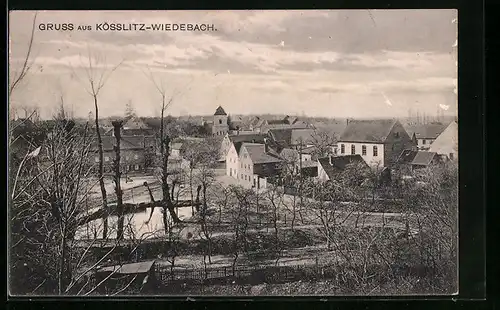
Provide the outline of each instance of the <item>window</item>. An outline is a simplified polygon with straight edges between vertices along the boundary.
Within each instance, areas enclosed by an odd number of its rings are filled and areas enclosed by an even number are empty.
[[[356,152],[356,150],[355,145],[351,145],[351,153],[353,156]]]
[[[106,163],[107,162],[109,161],[109,157],[107,155],[105,158]]]
[[[99,162],[99,158],[97,155],[95,158],[95,162]]]
[[[422,144],[426,145],[424,144],[426,144],[426,140],[424,138],[422,141]]]
[[[219,124],[222,124],[222,120],[220,118],[219,120]]]
[[[242,164],[241,162],[240,167],[243,168],[243,163]]]
[[[241,178],[243,181],[243,174],[241,174]]]
[[[229,175],[232,176],[232,168],[230,168],[229,171]]]
[[[341,154],[344,154],[345,152],[345,145],[343,144],[341,144]]]
[[[137,160],[139,157],[136,153],[134,156],[134,160],[135,158]]]
[[[378,156],[378,147],[377,146],[373,146],[373,156],[376,157]]]
[[[394,135],[396,138],[399,138],[400,135],[399,132],[395,132]]]
[[[247,179],[247,175],[244,176],[245,182]]]
[[[362,145],[362,155],[365,156],[367,152],[366,147],[365,145]]]
[[[135,170],[138,171],[140,167],[139,165],[135,165]]]

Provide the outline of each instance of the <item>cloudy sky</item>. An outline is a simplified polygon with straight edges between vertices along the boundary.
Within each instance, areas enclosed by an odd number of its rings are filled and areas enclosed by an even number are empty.
[[[314,116],[347,117],[405,117],[410,109],[434,116],[442,106],[445,114],[456,114],[456,96],[454,92],[457,76],[455,41],[457,36],[456,10],[336,10],[328,11],[142,11],[130,12],[96,11],[90,12],[38,11],[31,61],[33,68],[12,95],[12,106],[39,106],[43,117],[50,117],[63,96],[67,109],[73,109],[75,116],[86,117],[93,108],[92,98],[88,93],[89,53],[93,63],[93,76],[98,76],[121,64],[108,78],[99,95],[101,116],[123,115],[126,103],[132,104],[140,116],[158,115],[161,97],[148,76],[150,72],[158,83],[162,83],[168,96],[175,96],[169,111],[172,115],[188,115],[212,114],[219,104],[230,114],[269,113],[304,114]],[[29,42],[34,12],[19,11],[10,13],[10,74],[19,70]],[[95,24],[112,23],[163,24],[188,23],[213,24],[216,31],[193,32],[183,31],[98,31]],[[56,24],[91,25],[92,31],[40,31],[39,24]]]

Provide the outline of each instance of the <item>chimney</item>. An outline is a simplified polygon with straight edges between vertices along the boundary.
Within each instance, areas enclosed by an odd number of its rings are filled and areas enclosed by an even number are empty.
[[[333,161],[332,158],[333,160],[333,155],[329,155],[329,164],[332,165],[333,165]]]
[[[349,118],[347,118],[346,121],[346,125],[349,125]]]
[[[269,151],[268,139],[266,138],[264,138],[265,153],[268,153]]]

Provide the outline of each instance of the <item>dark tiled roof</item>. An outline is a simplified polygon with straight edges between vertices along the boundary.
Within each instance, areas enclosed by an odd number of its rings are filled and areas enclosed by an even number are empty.
[[[306,160],[308,161],[302,161],[302,168],[316,167],[318,166],[318,162],[316,161],[310,160]]]
[[[318,160],[319,163],[325,171],[328,176],[331,180],[335,178],[335,176],[345,170],[346,166],[350,164],[360,164],[368,168],[368,166],[361,156],[358,154],[354,155],[336,156],[331,158],[332,163],[330,165],[330,157],[320,158]]]
[[[287,120],[268,120],[267,122],[269,125],[284,124],[289,124]]]
[[[281,161],[278,157],[273,154],[273,156],[271,151],[267,152],[266,152],[264,144],[248,143],[243,143],[242,147],[244,147],[247,151],[253,164],[276,163]]]
[[[216,115],[227,115],[223,108],[220,106],[215,110],[217,111],[213,114]]]
[[[398,163],[403,164],[417,165],[421,165],[426,166],[430,164],[437,154],[437,153],[434,152],[422,151],[404,150],[398,159]]]
[[[312,129],[298,128],[288,128],[284,129],[270,129],[269,133],[274,141],[284,147],[289,147],[294,145],[298,145],[302,141],[303,144],[309,144],[313,143],[313,136],[314,132]]]
[[[406,130],[411,137],[414,133],[417,139],[435,139],[446,129],[447,125],[442,124],[438,123],[432,123],[430,124],[409,126]]]
[[[394,119],[381,119],[379,120],[351,120],[342,134],[339,141],[344,142],[370,142],[383,143],[387,138],[394,125],[398,122]]]
[[[122,136],[120,144],[120,149],[123,150],[144,149],[144,143],[153,137],[139,136]],[[102,136],[103,148],[104,151],[112,151],[116,141],[115,137],[111,136]],[[97,142],[95,139],[92,147],[97,148]]]
[[[229,140],[234,143],[239,142],[258,143],[263,143],[265,138],[268,136],[264,134],[241,134],[241,133],[238,135],[228,135]]]

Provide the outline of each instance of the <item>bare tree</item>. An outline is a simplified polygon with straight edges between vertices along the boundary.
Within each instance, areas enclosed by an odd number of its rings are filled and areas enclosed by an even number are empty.
[[[200,141],[185,141],[182,146],[181,151],[181,156],[189,162],[189,183],[191,199],[192,201],[194,197],[193,194],[193,182],[194,178],[193,173],[194,169],[200,166],[207,168],[212,167],[216,162],[218,158],[219,154],[219,150],[216,143],[210,139]],[[194,216],[194,210],[192,207],[192,213]]]
[[[118,222],[117,233],[117,239],[119,240],[123,239],[124,227],[123,197],[123,193],[121,189],[121,172],[120,166],[121,156],[120,152],[121,132],[123,121],[119,120],[111,122],[114,128],[115,144],[114,148],[115,152],[114,169],[114,176],[115,190],[117,201]]]
[[[118,69],[122,62],[112,67],[107,66],[105,59],[101,59],[98,55],[92,55],[90,48],[88,51],[88,62],[85,68],[86,77],[86,81],[82,82],[85,86],[87,93],[92,97],[95,111],[95,130],[97,139],[98,157],[98,176],[102,199],[102,208],[105,212],[108,208],[107,196],[104,179],[104,164],[103,145],[99,123],[99,106],[98,101],[101,90],[102,90],[111,74]],[[104,222],[103,237],[105,240],[107,237],[107,217],[104,211],[103,222]],[[98,65],[103,65],[104,69],[100,73],[96,71]],[[76,73],[75,77],[79,77]]]
[[[203,165],[200,169],[197,176],[197,180],[201,186],[202,197],[201,206],[199,214],[199,219],[202,237],[207,241],[207,248],[204,254],[204,265],[206,270],[206,257],[208,257],[209,264],[213,263],[212,262],[211,258],[212,256],[212,229],[214,225],[213,217],[214,213],[215,213],[213,209],[209,208],[209,204],[207,192],[209,188],[213,183],[215,179],[215,175],[212,169],[210,169],[208,165]]]
[[[171,138],[165,132],[165,112],[174,100],[175,94],[173,95],[167,100],[166,90],[162,80],[157,81],[151,71],[152,70],[148,70],[149,74],[144,73],[148,79],[152,82],[161,97],[161,105],[160,128],[159,139],[161,170],[161,178],[163,198],[162,204],[164,211],[163,219],[166,227],[168,221],[166,212],[168,211],[175,223],[180,223],[181,221],[175,212],[175,206],[171,199],[168,181],[169,171],[168,164],[170,153],[170,146]]]
[[[12,78],[10,79],[9,88],[9,92],[8,94],[10,99],[13,92],[24,79],[31,69],[32,63],[30,63],[30,56],[31,56],[35,30],[36,26],[36,20],[38,12],[36,12],[33,18],[30,38],[29,40],[27,52],[22,64],[21,70],[18,72],[13,74]]]
[[[284,193],[280,187],[271,185],[265,193],[264,196],[267,201],[270,208],[270,212],[269,217],[274,229],[274,238],[275,240],[274,249],[276,256],[275,264],[278,265],[280,259],[282,255],[283,249],[283,245],[282,241],[280,237],[279,223],[279,215],[282,209]]]
[[[337,143],[338,135],[329,131],[326,129],[316,128],[311,136],[311,144],[313,144],[313,150],[312,155],[315,159],[328,156],[333,154],[333,150]]]

